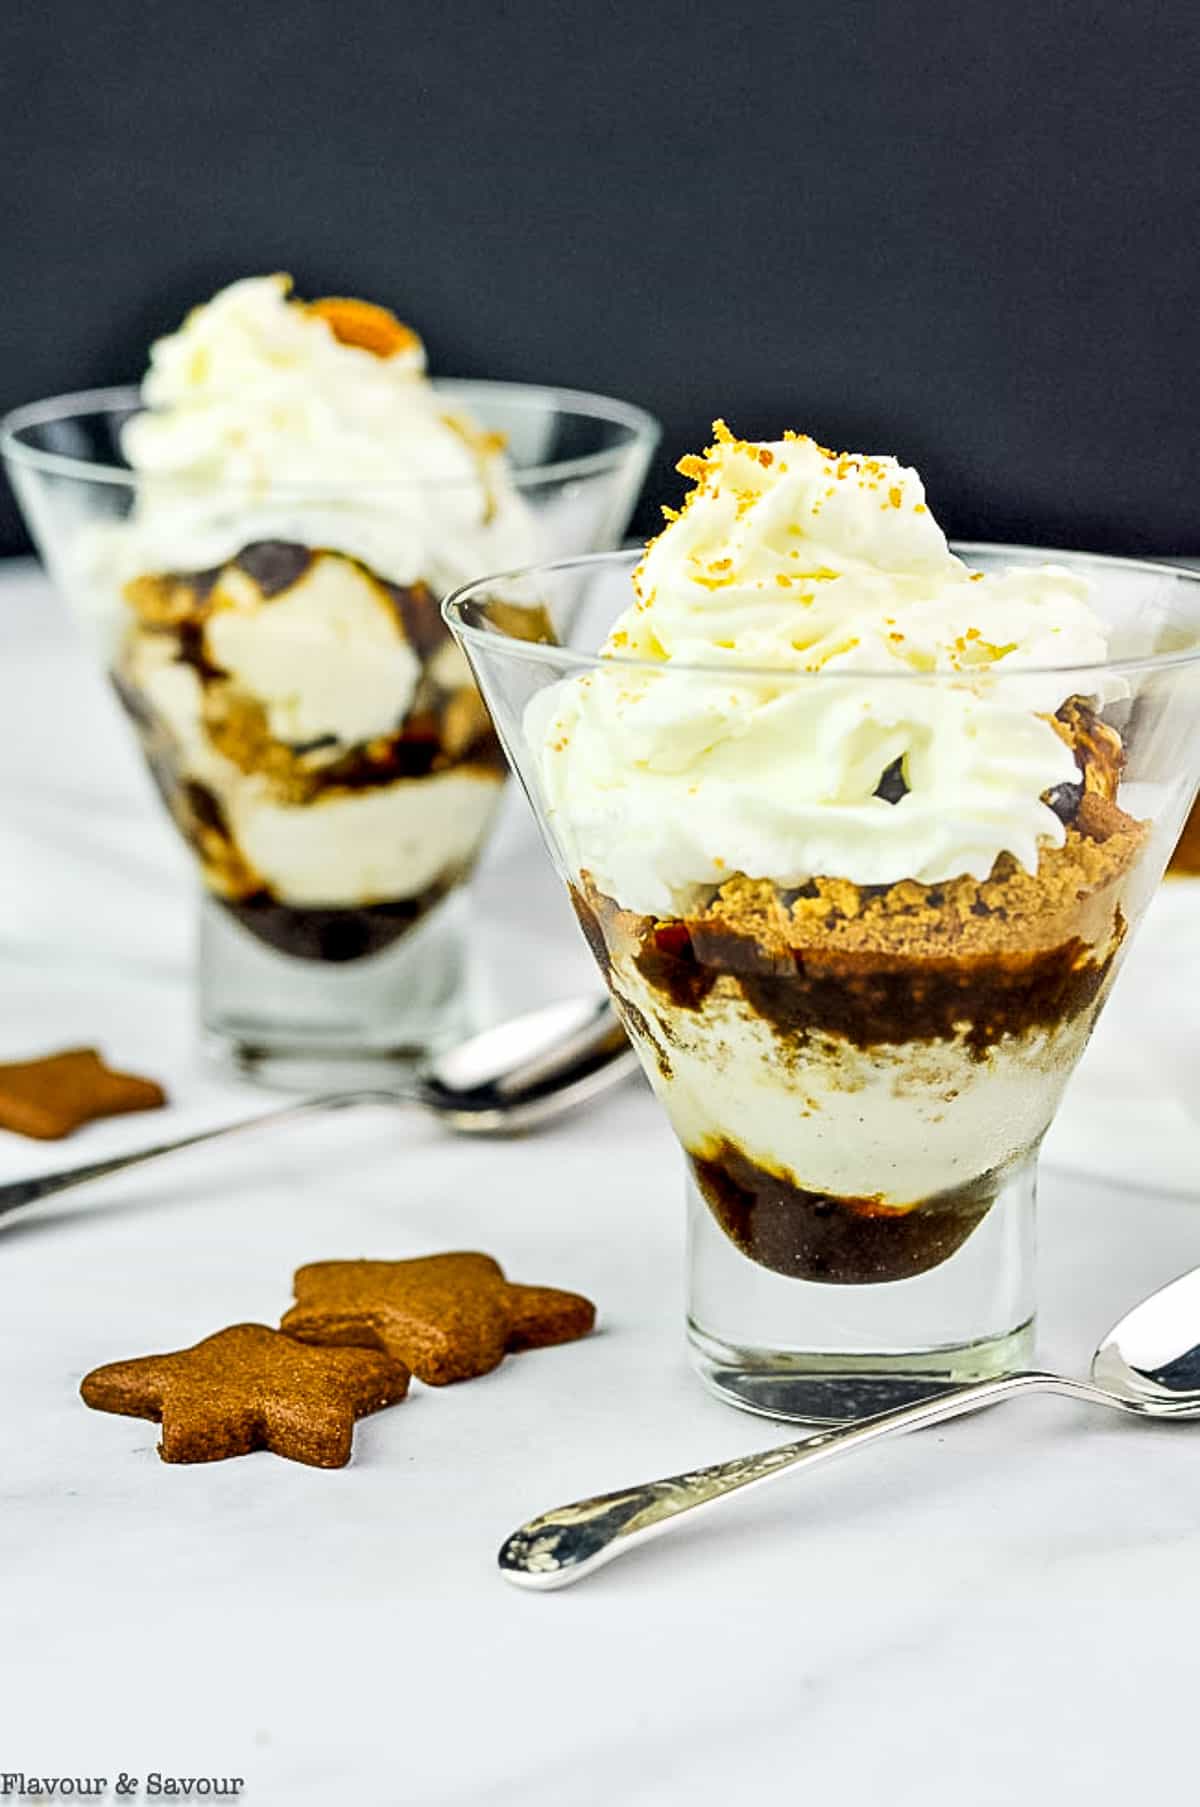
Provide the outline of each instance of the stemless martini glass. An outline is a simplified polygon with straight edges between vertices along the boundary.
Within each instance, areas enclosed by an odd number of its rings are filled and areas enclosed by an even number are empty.
[[[686,1155],[689,1341],[693,1362],[711,1391],[749,1411],[808,1421],[846,1420],[1029,1361],[1033,1342],[1036,1167],[1038,1149],[1184,821],[1200,775],[1200,576],[1152,564],[1010,547],[956,548],[978,570],[1055,562],[1090,579],[1092,605],[1110,628],[1110,658],[1089,668],[951,673],[740,670],[597,656],[593,651],[628,604],[636,552],[565,562],[472,583],[448,598],[443,611],[467,655],[622,1018]],[[622,687],[701,734],[713,686],[743,686],[757,707],[814,703],[825,685],[966,689],[1016,709],[1052,712],[1063,697],[1090,727],[1079,781],[1050,800],[1065,825],[1065,847],[1042,853],[1034,874],[1004,855],[988,880],[857,888],[830,872],[789,892],[732,864],[724,886],[678,885],[670,909],[654,917],[630,908],[588,869],[589,825],[607,805],[602,770],[593,787],[556,785],[550,725],[566,686],[583,684],[615,702]],[[627,853],[669,871],[674,831],[667,786],[660,816],[640,810]],[[542,643],[519,640],[507,629],[515,608],[542,611]],[[737,794],[755,808],[753,768],[737,770]],[[919,759],[906,767],[906,789],[921,792]],[[897,716],[921,721],[920,697]]]
[[[404,542],[437,549],[441,567],[464,575],[490,561],[476,551],[497,528],[483,515],[476,479],[289,482],[194,482],[132,471],[121,453],[121,429],[142,407],[137,389],[115,389],[62,396],[17,410],[0,423],[0,451],[44,562],[96,646],[134,725],[159,792],[195,856],[203,884],[197,998],[206,1047],[219,1058],[263,1080],[306,1088],[351,1083],[348,1063],[406,1062],[467,1032],[463,890],[486,839],[507,769],[474,686],[426,581],[404,590],[356,574],[350,530],[373,521]],[[527,548],[498,557],[558,556],[612,546],[621,538],[658,437],[657,423],[641,409],[606,397],[532,385],[436,379],[438,397],[505,440],[514,510]],[[188,541],[198,534],[242,548],[222,570],[179,570],[169,561],[128,582],[114,577],[110,549],[147,503]],[[246,597],[257,607],[254,684],[237,694],[210,626],[196,627],[215,583],[235,606]],[[332,581],[346,588],[368,631],[322,635],[311,608]],[[402,616],[404,645],[370,630],[382,618]]]

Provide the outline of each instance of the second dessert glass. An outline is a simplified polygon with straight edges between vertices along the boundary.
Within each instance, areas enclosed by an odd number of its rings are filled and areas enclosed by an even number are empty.
[[[94,643],[135,726],[158,791],[196,857],[204,886],[199,959],[199,1013],[209,1051],[258,1077],[290,1085],[347,1084],[349,1061],[410,1058],[465,1032],[463,887],[484,843],[507,770],[491,725],[429,583],[385,584],[370,569],[371,532],[437,543],[440,563],[466,576],[490,562],[605,548],[621,540],[659,433],[643,410],[602,396],[516,383],[435,380],[443,407],[505,443],[507,509],[480,521],[478,485],[439,480],[287,482],[270,475],[269,509],[255,505],[253,486],[154,476],[152,491],[122,456],[122,430],[143,405],[135,388],[62,395],[12,412],[0,426],[0,450],[44,562]],[[146,498],[185,540],[242,547],[212,569],[172,569],[170,539],[162,563],[119,571],[113,553]],[[538,621],[511,617],[513,632],[538,633]]]
[[[694,1363],[711,1390],[747,1410],[810,1422],[844,1421],[1028,1361],[1033,1338],[1036,1170],[1039,1146],[1185,819],[1200,770],[1200,576],[1155,565],[1008,547],[955,548],[980,572],[1054,563],[1090,580],[1092,604],[1109,628],[1110,659],[1078,669],[896,673],[766,670],[594,655],[628,602],[638,552],[565,562],[467,585],[445,604],[619,1011],[687,1157],[688,1336]],[[946,721],[964,694],[995,715],[1020,760],[1019,723],[1033,711],[1054,712],[1079,770],[1048,799],[1066,832],[1029,870],[1005,854],[987,878],[861,887],[831,873],[789,890],[744,875],[787,777],[779,761],[805,757],[813,733],[845,731],[845,698],[866,709],[889,687],[897,719]],[[685,809],[711,810],[730,840],[720,883],[678,885],[656,913],[623,904],[619,884],[600,885],[579,851],[608,834],[612,871],[687,869]],[[864,797],[958,810],[955,832],[971,822],[970,803],[922,773],[920,745],[892,768],[862,773]],[[554,784],[556,709],[585,684],[597,758],[586,787]],[[783,724],[767,750],[734,736],[706,781],[683,800],[675,780],[728,710]],[[610,745],[620,745],[620,784],[639,771],[646,790],[620,833],[620,787],[604,764]],[[543,645],[513,636],[514,608],[548,620]],[[643,753],[629,741],[634,718],[646,726]]]

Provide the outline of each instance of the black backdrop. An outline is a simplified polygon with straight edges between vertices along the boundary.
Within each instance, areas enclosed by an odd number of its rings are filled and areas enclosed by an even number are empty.
[[[287,267],[304,293],[355,292],[391,303],[425,334],[438,371],[560,381],[642,400],[665,420],[665,450],[648,495],[674,500],[673,459],[703,440],[715,412],[749,436],[796,426],[838,445],[893,451],[922,468],[936,512],[959,534],[1134,551],[1200,553],[1196,241],[1200,223],[1200,8],[1195,0],[1104,0],[1058,6],[1015,0],[691,4],[362,0],[6,0],[0,37],[0,137],[5,211],[0,404],[139,374],[146,341],[234,275]],[[0,551],[24,545],[5,496]]]

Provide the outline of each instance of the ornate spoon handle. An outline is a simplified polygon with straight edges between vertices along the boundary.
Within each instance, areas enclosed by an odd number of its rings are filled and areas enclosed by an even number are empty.
[[[515,1585],[544,1591],[568,1585],[664,1530],[683,1515],[710,1507],[733,1493],[777,1479],[786,1472],[854,1451],[887,1437],[978,1410],[1022,1392],[1050,1391],[1120,1408],[1124,1402],[1090,1384],[1032,1370],[953,1388],[930,1399],[776,1448],[559,1507],[528,1522],[507,1538],[497,1557],[502,1574]]]
[[[354,1103],[357,1095],[339,1095],[309,1099],[248,1118],[105,1159],[0,1185],[0,1216],[54,1194],[194,1146]]]

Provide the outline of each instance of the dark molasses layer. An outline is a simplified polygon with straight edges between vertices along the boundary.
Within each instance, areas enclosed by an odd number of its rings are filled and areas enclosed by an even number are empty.
[[[252,542],[243,547],[232,562],[252,578],[265,599],[270,599],[294,585],[307,571],[312,563],[314,555],[311,549],[299,543],[275,540]],[[221,567],[204,574],[206,593],[214,587]],[[177,581],[186,581],[186,574],[177,574]]]
[[[992,1172],[899,1210],[876,1197],[848,1198],[807,1190],[788,1177],[759,1166],[732,1142],[725,1141],[704,1155],[688,1154],[696,1181],[717,1223],[741,1252],[760,1265],[786,1277],[836,1285],[860,1285],[897,1281],[928,1272],[949,1258],[971,1235],[993,1204],[1001,1181]]]
[[[698,1009],[721,976],[733,980],[748,1005],[781,1035],[795,1041],[813,1032],[835,1035],[860,1048],[965,1035],[966,1046],[980,1059],[999,1039],[1071,1020],[1093,1006],[1115,956],[1115,946],[1099,959],[1079,937],[1040,951],[966,957],[828,952],[809,948],[788,950],[786,959],[733,929],[717,923],[668,922],[650,927],[635,962],[645,981],[675,1008]]]
[[[216,901],[259,941],[295,959],[313,962],[343,964],[367,958],[381,952],[408,933],[452,888],[445,880],[415,898],[341,908],[298,908],[281,903],[266,890],[240,899],[217,897]]]

